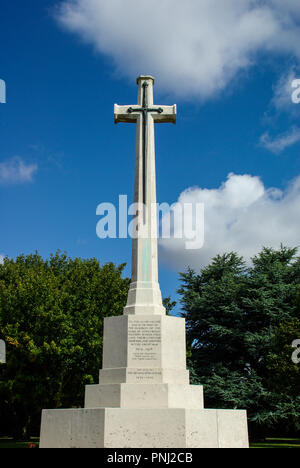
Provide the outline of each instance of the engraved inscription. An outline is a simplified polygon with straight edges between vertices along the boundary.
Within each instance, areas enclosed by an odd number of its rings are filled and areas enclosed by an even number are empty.
[[[158,382],[156,381],[161,381],[162,377],[162,371],[158,370],[149,369],[143,368],[142,369],[136,368],[137,369],[132,369],[127,371],[127,376],[129,377],[130,381],[141,381],[139,380],[148,381],[153,381]]]
[[[129,353],[132,361],[154,361],[160,359],[161,335],[161,325],[159,321],[143,320],[137,320],[129,322],[128,335]]]

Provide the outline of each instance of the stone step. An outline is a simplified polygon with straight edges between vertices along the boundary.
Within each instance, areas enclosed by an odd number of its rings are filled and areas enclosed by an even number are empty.
[[[170,448],[249,448],[246,411],[236,410],[182,409],[123,409],[117,408],[97,409],[48,410],[44,410],[42,414],[42,422],[40,448]]]
[[[199,386],[170,384],[111,384],[105,385],[101,384],[99,385],[92,385],[86,386],[85,401],[85,408],[141,408],[175,408],[204,409],[203,396],[203,387]]]
[[[145,368],[123,367],[125,368],[103,369],[100,370],[99,384],[127,383],[132,384],[136,383],[139,384],[152,384],[159,383],[182,384],[189,385],[189,371],[185,369],[180,369],[152,368]]]

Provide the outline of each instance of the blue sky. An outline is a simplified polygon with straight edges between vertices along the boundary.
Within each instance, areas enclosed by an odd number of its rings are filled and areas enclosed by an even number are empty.
[[[264,245],[277,246],[281,243],[299,245],[300,161],[300,106],[291,101],[291,82],[300,76],[299,59],[300,4],[296,1],[242,2],[238,8],[233,0],[224,0],[224,12],[214,0],[162,1],[156,9],[136,0],[129,0],[125,5],[119,0],[81,0],[66,2],[43,0],[2,0],[0,35],[0,79],[5,80],[7,88],[7,103],[0,105],[0,190],[1,216],[0,255],[12,257],[37,250],[45,257],[59,249],[73,256],[96,257],[102,262],[128,263],[126,274],[130,274],[131,240],[99,240],[96,235],[96,206],[103,201],[117,204],[119,194],[127,194],[131,203],[133,194],[135,126],[113,124],[113,104],[135,104],[137,98],[136,75],[151,74],[155,76],[155,103],[167,105],[178,103],[178,125],[156,125],[156,153],[158,201],[172,203],[180,198],[205,202],[206,235],[204,248],[196,252],[185,252],[181,244],[165,243],[160,247],[160,279],[163,296],[174,296],[178,285],[178,273],[189,264],[199,270],[215,254],[233,249],[249,258]],[[147,26],[141,20],[147,16]]]

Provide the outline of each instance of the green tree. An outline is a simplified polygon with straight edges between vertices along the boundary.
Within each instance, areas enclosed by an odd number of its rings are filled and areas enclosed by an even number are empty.
[[[72,259],[63,254],[58,253],[45,260],[37,254],[18,257],[14,260],[6,258],[0,268],[0,338],[7,342],[7,364],[0,367],[0,430],[5,428],[5,435],[9,424],[11,434],[18,438],[26,438],[34,431],[38,430],[42,408],[53,408],[81,406],[83,402],[84,385],[97,382],[102,359],[103,317],[120,315],[126,302],[130,280],[121,277],[125,265],[115,266],[112,262],[101,267],[97,259],[82,260],[78,258]]]
[[[300,428],[300,397],[299,393],[300,385],[300,364],[298,361],[300,357],[299,349],[292,346],[295,341],[300,342],[300,319],[296,319],[283,321],[274,331],[273,347],[267,358],[266,363],[269,373],[269,386],[279,395],[283,395],[286,397],[277,401],[276,413],[284,417],[285,424],[292,429],[295,427],[299,432]],[[295,354],[295,362],[291,357]]]
[[[291,323],[299,315],[296,298],[300,282],[300,263],[296,256],[296,249],[281,248],[277,251],[265,248],[253,259],[252,267],[246,267],[243,259],[234,253],[216,257],[209,266],[205,268],[198,274],[191,270],[181,274],[182,285],[180,291],[183,314],[187,322],[187,335],[190,352],[189,364],[194,383],[204,383],[206,394],[206,405],[212,407],[235,408],[244,408],[248,410],[251,432],[256,434],[285,424],[292,399],[295,416],[300,408],[296,398],[287,391],[283,394],[277,390],[270,366],[270,355],[279,351],[274,339],[281,322]]]
[[[169,297],[167,297],[163,299],[163,306],[164,306],[166,310],[166,314],[168,315],[172,315],[171,313],[172,311],[176,305],[177,304],[176,301],[171,301],[171,298]]]

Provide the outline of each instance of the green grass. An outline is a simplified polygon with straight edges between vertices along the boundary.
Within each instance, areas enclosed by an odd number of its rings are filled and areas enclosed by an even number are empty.
[[[254,442],[250,444],[250,448],[300,448],[300,439],[280,438],[266,438],[264,442]]]
[[[300,448],[300,439],[280,438],[266,438],[264,442],[254,442],[250,444],[250,448]],[[39,443],[39,438],[33,438],[29,441],[21,442],[15,442],[13,439],[6,437],[0,439],[0,448],[14,448],[20,449],[29,448],[29,444],[35,444],[37,448]]]
[[[16,449],[14,448],[20,449],[29,448],[29,445],[32,444],[36,445],[37,448],[40,440],[37,438],[31,438],[30,441],[18,442],[17,442],[10,438],[6,437],[3,438],[0,438],[0,450],[1,448],[5,448],[12,449],[10,448]]]

